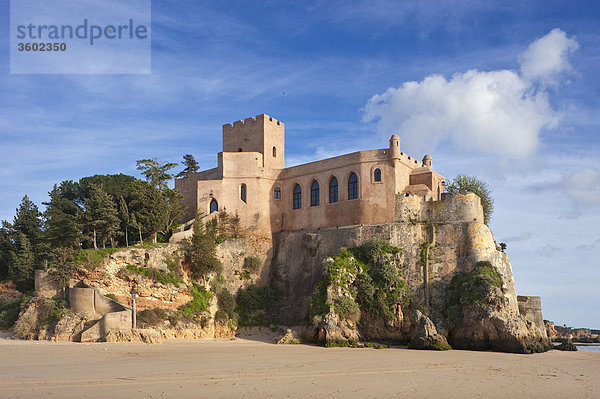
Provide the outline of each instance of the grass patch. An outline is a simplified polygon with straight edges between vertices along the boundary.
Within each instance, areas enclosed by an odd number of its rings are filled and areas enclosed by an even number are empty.
[[[83,249],[77,252],[75,256],[74,262],[79,265],[80,265],[89,270],[93,269],[100,265],[105,258],[110,254],[114,253],[118,251],[123,250],[123,248],[105,248],[101,249]]]
[[[164,285],[171,284],[176,285],[184,282],[183,280],[177,276],[178,275],[171,271],[167,272],[152,268],[133,265],[128,265],[127,269],[129,272],[144,276],[149,278]]]

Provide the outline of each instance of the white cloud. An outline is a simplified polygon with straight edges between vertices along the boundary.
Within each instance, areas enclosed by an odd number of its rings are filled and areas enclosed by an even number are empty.
[[[386,136],[397,132],[403,140],[403,147],[412,153],[431,151],[441,143],[447,141],[464,150],[471,150],[499,155],[510,158],[522,159],[534,153],[538,146],[540,133],[544,129],[556,128],[560,116],[551,106],[545,88],[534,83],[529,77],[551,78],[568,67],[567,53],[574,49],[575,39],[566,39],[564,32],[555,29],[547,35],[533,43],[524,56],[527,67],[528,78],[513,70],[479,71],[474,69],[463,73],[456,73],[449,79],[439,75],[432,75],[419,82],[406,82],[397,88],[389,88],[385,93],[374,95],[365,105],[363,120],[367,122],[377,120],[379,133]],[[538,59],[558,54],[558,59],[548,60]]]
[[[589,206],[600,206],[600,170],[593,168],[587,168],[579,170],[564,178],[559,184],[570,199],[571,199],[578,205],[586,207]]]
[[[520,57],[521,65],[521,74],[526,79],[539,79],[548,83],[556,83],[555,79],[563,72],[571,70],[571,66],[568,59],[569,54],[578,49],[578,44],[574,38],[567,38],[566,33],[558,29],[553,29],[550,33],[530,44],[528,48]]]

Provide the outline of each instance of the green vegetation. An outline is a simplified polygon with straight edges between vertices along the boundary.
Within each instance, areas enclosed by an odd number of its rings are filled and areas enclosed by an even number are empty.
[[[0,330],[6,330],[12,328],[18,317],[20,311],[21,299],[19,298],[15,299],[11,299],[7,298],[3,299],[0,298]]]
[[[121,249],[113,248],[108,248],[104,249],[83,249],[77,252],[74,257],[74,262],[79,265],[89,270],[93,269],[100,265],[105,258],[110,254],[118,251]]]
[[[217,301],[219,309],[223,311],[227,314],[229,318],[234,319],[235,317],[236,301],[233,295],[226,289],[224,288],[217,292]]]
[[[257,273],[262,265],[262,261],[258,257],[254,256],[248,256],[250,257],[245,257],[244,262],[244,267],[243,265],[244,270],[249,272],[252,273]]]
[[[482,261],[477,263],[475,269],[470,272],[463,272],[455,274],[446,290],[446,302],[444,314],[448,320],[452,325],[456,325],[461,322],[463,315],[461,303],[465,302],[471,305],[478,307],[483,313],[491,308],[489,301],[489,295],[494,288],[502,290],[502,277],[498,271],[487,261]],[[507,299],[502,295],[499,300],[504,303]]]
[[[107,293],[109,294],[104,294],[104,296],[110,299],[118,302],[118,299],[116,295],[112,293]]]
[[[251,285],[246,288],[240,288],[237,293],[236,300],[237,305],[236,310],[239,316],[239,324],[243,326],[248,326],[267,325],[268,323],[265,313],[270,310],[275,302],[275,294],[272,288],[268,286],[263,286]]]
[[[128,265],[127,269],[129,272],[144,276],[149,278],[164,285],[171,284],[178,285],[176,284],[184,283],[182,279],[174,273],[170,271],[168,272],[159,270],[154,268],[138,266],[134,265]]]
[[[199,168],[198,164],[194,157],[190,154],[187,154],[183,156],[183,162],[181,162],[185,167],[186,168],[179,173],[174,177],[181,178],[186,178],[189,173],[193,173],[198,172]]]
[[[51,268],[49,273],[61,287],[68,287],[71,278],[74,277],[77,270],[77,266],[75,262],[75,251],[69,247],[58,247],[51,250],[49,256],[49,264]]]
[[[400,277],[397,266],[396,257],[402,253],[402,249],[390,245],[386,242],[381,240],[373,240],[361,246],[343,250],[331,258],[327,264],[325,273],[315,290],[315,294],[311,303],[311,318],[315,316],[324,316],[331,307],[343,318],[354,321],[358,321],[361,311],[366,311],[376,317],[382,317],[389,321],[394,320],[396,316],[393,311],[393,306],[400,303],[407,304],[411,297],[407,284]],[[342,295],[335,295],[331,303],[328,302],[327,291],[328,286],[333,286]]]
[[[215,218],[203,225],[198,215],[193,225],[194,231],[192,238],[184,242],[184,266],[187,267],[190,273],[193,278],[202,278],[212,272],[221,273],[223,269],[223,265],[216,255],[217,237],[217,224]]]
[[[208,308],[213,295],[212,293],[206,290],[203,286],[199,286],[195,283],[190,290],[190,294],[193,299],[189,302],[181,306],[179,309],[184,315],[196,315],[200,313],[208,311]]]
[[[481,200],[481,204],[483,208],[484,216],[484,223],[489,224],[494,207],[494,202],[488,184],[484,181],[473,176],[461,174],[459,174],[444,187],[447,192],[471,192],[479,196]]]

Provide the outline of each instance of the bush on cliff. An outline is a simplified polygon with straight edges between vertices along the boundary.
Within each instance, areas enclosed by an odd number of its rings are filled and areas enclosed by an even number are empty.
[[[487,261],[477,262],[475,269],[469,272],[463,272],[455,274],[450,283],[446,289],[446,302],[444,314],[451,326],[455,326],[463,320],[462,303],[465,302],[480,309],[482,317],[491,308],[490,297],[495,288],[501,290],[502,286],[502,277],[498,271]],[[503,303],[506,299],[503,295],[497,298]]]
[[[272,288],[268,286],[263,286],[251,285],[246,288],[240,288],[235,299],[237,304],[236,308],[239,318],[239,324],[242,326],[248,326],[265,325],[269,324],[268,312],[272,307],[275,302],[275,294]]]
[[[217,230],[216,219],[212,220],[216,223],[208,222],[205,226],[198,217],[194,223],[194,232],[192,238],[184,242],[184,263],[193,278],[202,278],[212,272],[221,273],[223,269],[223,265],[216,255],[217,237]]]

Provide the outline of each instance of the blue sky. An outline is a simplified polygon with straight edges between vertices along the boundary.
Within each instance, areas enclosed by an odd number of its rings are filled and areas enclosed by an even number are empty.
[[[152,73],[143,75],[10,75],[9,40],[0,43],[0,219],[11,220],[22,196],[26,194],[41,207],[54,183],[95,174],[123,173],[138,176],[135,160],[154,157],[177,163],[185,153],[192,153],[204,169],[214,167],[221,147],[221,124],[263,113],[281,119],[281,93],[285,90],[286,162],[288,166],[358,150],[385,147],[391,133],[400,133],[404,151],[418,158],[430,152],[436,169],[450,179],[458,173],[471,173],[489,181],[497,206],[490,225],[498,242],[507,242],[519,294],[542,296],[544,317],[563,325],[600,327],[600,314],[593,305],[600,303],[600,118],[600,29],[600,4],[584,1],[404,1],[240,2],[154,1],[152,5]],[[9,35],[9,1],[3,0],[0,15],[0,34]]]

